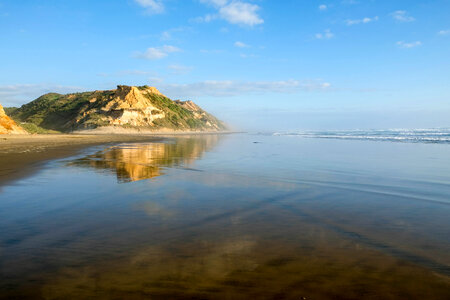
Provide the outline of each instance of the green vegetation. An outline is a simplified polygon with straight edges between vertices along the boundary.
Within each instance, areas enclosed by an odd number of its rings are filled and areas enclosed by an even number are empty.
[[[59,131],[53,130],[44,129],[44,128],[38,126],[38,125],[31,123],[20,123],[20,126],[24,129],[29,133],[34,134],[45,134],[60,133]]]
[[[6,115],[11,116],[11,114],[15,113],[13,112],[15,111],[19,108],[17,107],[4,107],[4,112],[5,110]]]
[[[89,103],[89,98],[92,96],[93,92],[88,92],[86,93],[79,93],[64,95],[53,93],[46,94],[14,111],[11,114],[13,118],[21,122],[32,123],[44,129],[50,130],[67,131],[67,122],[76,117],[78,114],[81,108]]]
[[[142,86],[138,86],[137,88],[140,90],[145,90],[151,87],[147,86],[149,85],[146,85]]]
[[[158,119],[153,122],[157,128],[169,128],[173,129],[180,128],[189,128],[187,121],[188,120],[193,117],[193,113],[190,111],[177,104],[169,98],[160,95],[154,94],[146,94],[147,98],[167,116],[163,119]]]
[[[203,115],[201,119],[195,118],[194,112],[184,107],[180,104],[166,97],[160,95],[154,94],[147,94],[146,96],[168,116],[164,119],[155,120],[154,123],[157,127],[162,128],[184,128],[194,130],[200,130],[206,128],[205,124],[208,122],[212,124],[216,124],[220,130],[225,130],[226,128],[223,123],[218,120],[213,116],[200,109],[196,112]]]

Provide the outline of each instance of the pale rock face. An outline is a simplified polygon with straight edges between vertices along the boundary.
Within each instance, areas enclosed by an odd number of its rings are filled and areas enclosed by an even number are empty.
[[[154,120],[164,118],[165,116],[164,112],[155,107],[149,99],[144,96],[146,94],[155,94],[165,96],[154,87],[149,87],[145,89],[140,89],[133,86],[118,86],[118,88],[105,105],[100,108],[104,115],[105,116],[101,119],[109,125],[123,125],[127,124],[133,126],[148,126],[152,124]],[[92,113],[96,113],[96,110],[83,112],[83,117]],[[89,100],[90,104],[98,101],[95,97]],[[78,122],[82,120],[77,120]]]
[[[148,92],[146,93],[151,93],[166,97],[166,96],[161,93],[156,87],[148,87],[146,91]]]
[[[188,100],[189,101],[178,101],[178,103],[179,103],[183,106],[189,110],[193,111],[197,111],[201,110],[199,106],[197,105],[192,101]]]
[[[112,116],[108,119],[111,125],[121,125],[128,124],[134,126],[147,126],[157,119],[164,118],[165,114],[154,106],[153,105],[150,100],[143,96],[143,93],[155,93],[163,96],[156,88],[152,87],[141,91],[137,87],[131,86],[119,86],[115,97],[105,108],[111,111],[116,111],[120,110],[116,116]]]
[[[115,97],[111,100],[105,108],[108,110],[127,109],[131,108],[136,109],[145,109],[153,105],[150,103],[152,102],[143,96],[141,91],[137,87],[131,86],[118,86],[117,92],[115,93]]]
[[[115,125],[119,125],[128,124],[134,126],[146,126],[150,123],[157,119],[164,118],[165,114],[161,112],[152,106],[145,109],[139,110],[128,109],[124,109],[118,117],[110,117],[110,124]],[[156,111],[161,113],[151,113]]]
[[[27,132],[15,123],[12,119],[7,116],[2,106],[0,104],[0,134],[27,134]]]

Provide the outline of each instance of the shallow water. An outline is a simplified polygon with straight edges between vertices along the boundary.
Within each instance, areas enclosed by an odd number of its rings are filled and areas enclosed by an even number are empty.
[[[87,299],[168,299],[179,298],[212,299],[382,299],[449,299],[450,293],[450,149],[448,144],[423,144],[304,138],[284,136],[238,134],[232,135],[182,136],[155,143],[140,143],[88,148],[78,156],[49,162],[41,172],[0,189],[0,298]]]

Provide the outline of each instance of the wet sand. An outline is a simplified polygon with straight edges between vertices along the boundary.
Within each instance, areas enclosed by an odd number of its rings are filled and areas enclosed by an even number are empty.
[[[152,135],[91,135],[81,134],[77,135],[71,134],[57,134],[53,135],[0,135],[0,186],[30,175],[39,170],[43,163],[52,159],[67,157],[75,154],[86,147],[104,144],[127,142],[145,142],[161,140],[162,136]]]

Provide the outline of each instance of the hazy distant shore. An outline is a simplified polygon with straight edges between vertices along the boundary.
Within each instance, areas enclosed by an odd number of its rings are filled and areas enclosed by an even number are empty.
[[[106,144],[126,142],[154,142],[170,136],[177,135],[218,134],[223,134],[227,132],[157,132],[142,134],[129,134],[125,132],[112,134],[89,134],[87,131],[82,134],[48,134],[26,135],[0,135],[0,186],[21,178],[40,170],[43,163],[50,160],[66,157],[74,155],[84,148],[91,146]]]

